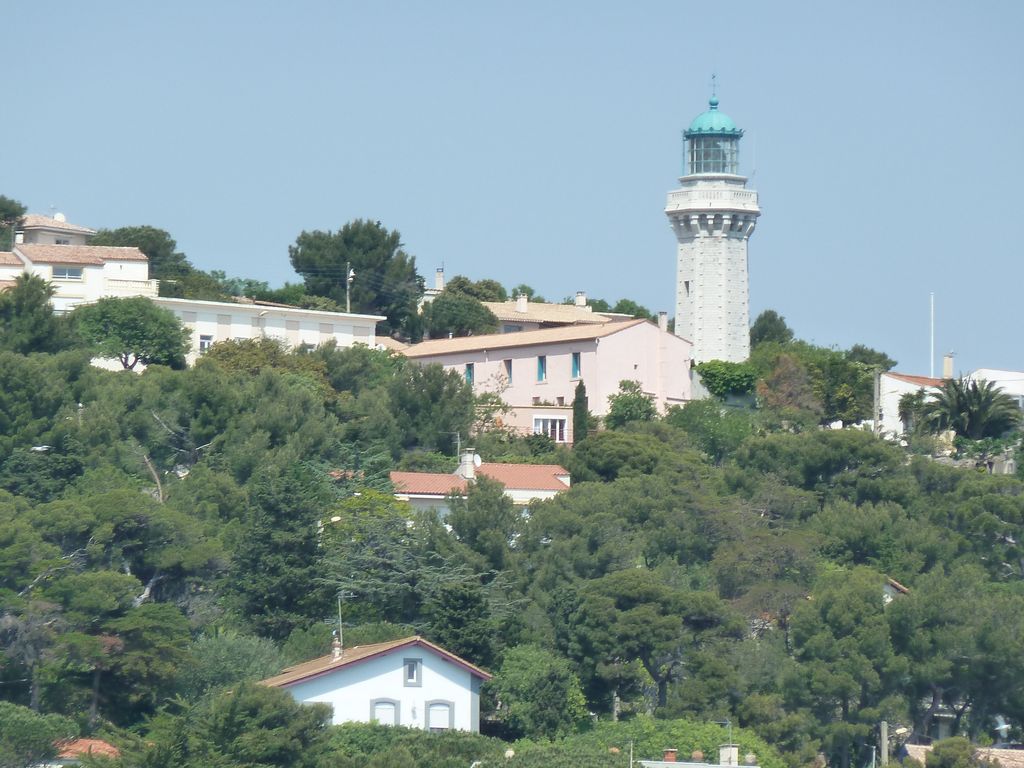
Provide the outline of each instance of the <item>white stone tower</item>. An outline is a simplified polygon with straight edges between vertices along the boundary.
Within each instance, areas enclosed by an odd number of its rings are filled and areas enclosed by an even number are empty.
[[[709,109],[696,118],[685,132],[685,170],[678,189],[669,193],[665,211],[678,240],[675,333],[693,342],[693,361],[700,362],[716,359],[741,363],[749,357],[749,309],[747,244],[760,213],[757,192],[745,188],[747,178],[739,175],[738,148],[743,133],[728,116],[718,110],[718,99],[713,96],[709,102]]]

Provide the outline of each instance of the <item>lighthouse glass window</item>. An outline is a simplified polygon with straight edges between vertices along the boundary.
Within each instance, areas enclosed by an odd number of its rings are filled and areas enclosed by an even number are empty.
[[[717,136],[694,136],[689,142],[690,173],[694,174],[705,173],[725,173],[734,174],[738,173],[738,148],[736,140]]]

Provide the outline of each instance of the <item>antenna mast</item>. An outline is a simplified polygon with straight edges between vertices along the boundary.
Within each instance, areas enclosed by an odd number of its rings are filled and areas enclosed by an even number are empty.
[[[935,296],[934,292],[930,292],[930,345],[929,349],[930,371],[930,377],[934,379],[935,353]]]

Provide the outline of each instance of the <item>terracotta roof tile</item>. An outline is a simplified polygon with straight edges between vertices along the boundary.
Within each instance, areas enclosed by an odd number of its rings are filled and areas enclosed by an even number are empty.
[[[888,376],[907,383],[914,384],[921,387],[941,387],[944,381],[944,379],[903,374],[890,371],[882,375]]]
[[[107,261],[147,261],[147,257],[137,247],[121,247],[99,246],[31,244],[17,244],[15,250],[34,263],[100,265]]]
[[[482,463],[476,470],[476,474],[499,482],[508,489],[525,490],[562,491],[569,487],[569,471],[558,465],[515,464],[511,463]],[[455,492],[462,494],[466,493],[467,481],[459,475],[439,473],[405,472],[394,471],[389,475],[397,493],[445,496]]]
[[[120,756],[119,750],[114,746],[103,740],[90,738],[77,738],[72,740],[57,744],[59,751],[58,757],[62,759],[72,759],[89,755],[115,758]]]
[[[59,230],[90,235],[96,234],[96,230],[91,229],[86,227],[69,223],[68,222],[38,214],[28,214],[23,217],[21,224],[21,228],[41,228]]]
[[[429,648],[448,660],[457,664],[483,680],[489,680],[491,675],[467,661],[418,636],[414,636],[392,641],[343,649],[340,659],[336,659],[330,654],[287,668],[280,674],[260,681],[262,685],[270,687],[285,687],[310,678],[317,677],[349,665],[382,655],[394,650],[411,646],[420,646]]]
[[[396,492],[405,493],[445,496],[453,492],[465,494],[467,483],[462,477],[451,474],[393,471],[389,474],[391,481],[395,487]]]
[[[425,341],[411,346],[402,353],[408,357],[414,358],[487,349],[492,350],[570,341],[586,341],[604,337],[647,322],[644,318],[586,326],[567,326],[554,328],[503,334],[492,334]]]
[[[543,465],[500,463],[483,463],[476,471],[476,473],[502,483],[507,489],[562,491],[569,487],[567,482],[559,479],[560,475],[568,479],[569,473],[566,469],[558,465]]]
[[[12,252],[0,251],[0,265],[7,266],[23,266],[22,261]]]

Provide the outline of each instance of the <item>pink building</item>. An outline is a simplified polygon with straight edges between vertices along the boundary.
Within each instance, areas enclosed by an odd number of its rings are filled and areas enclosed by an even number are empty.
[[[638,380],[644,392],[652,396],[659,411],[691,399],[690,378],[691,343],[646,320],[638,319],[590,325],[581,325],[522,332],[432,340],[413,345],[402,353],[422,363],[436,363],[463,374],[477,393],[498,392],[511,411],[504,418],[505,425],[523,433],[545,433],[558,442],[573,442],[571,406],[577,384],[582,380],[586,387],[591,412],[601,417],[608,412],[608,397],[616,393],[622,380]]]

